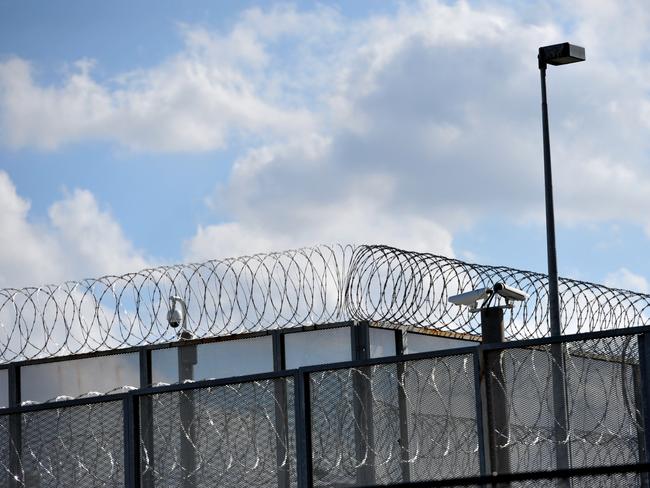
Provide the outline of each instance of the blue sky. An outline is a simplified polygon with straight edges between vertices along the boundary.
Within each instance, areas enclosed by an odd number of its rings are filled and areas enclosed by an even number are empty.
[[[588,62],[549,70],[549,91],[558,232],[558,256],[561,275],[647,291],[650,267],[645,256],[649,240],[650,156],[650,6],[645,2],[364,2],[314,3],[238,2],[0,2],[0,222],[6,230],[0,238],[0,286],[21,286],[123,272],[157,264],[208,259],[332,242],[383,243],[480,262],[544,271],[546,267],[539,83],[535,57],[537,46],[568,40],[586,46]]]

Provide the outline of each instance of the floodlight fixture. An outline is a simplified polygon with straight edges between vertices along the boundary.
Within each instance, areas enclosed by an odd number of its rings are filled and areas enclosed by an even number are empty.
[[[586,60],[585,48],[565,42],[564,43],[540,47],[538,57],[540,70],[548,64],[556,66],[561,65],[584,61]]]

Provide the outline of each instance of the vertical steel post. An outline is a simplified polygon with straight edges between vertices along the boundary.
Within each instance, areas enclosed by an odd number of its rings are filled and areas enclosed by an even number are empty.
[[[484,363],[485,371],[484,376],[485,380],[486,404],[488,434],[487,438],[489,447],[490,468],[493,473],[502,474],[510,472],[510,455],[508,447],[504,447],[509,439],[509,413],[507,408],[508,402],[505,389],[505,376],[501,363],[502,350],[496,350],[486,351]],[[487,344],[496,344],[504,342],[503,308],[497,307],[490,307],[481,310],[482,343]]]
[[[570,455],[568,434],[569,430],[568,410],[567,406],[565,352],[565,346],[561,343],[551,344],[553,392],[553,407],[555,427],[554,430],[554,436],[556,444],[556,469],[569,469],[570,465]],[[565,482],[565,486],[569,486]]]
[[[406,391],[406,374],[404,361],[397,362],[398,400],[398,410],[400,438],[400,463],[402,478],[402,482],[411,482],[410,464],[408,422],[408,409]],[[403,356],[405,349],[405,331],[396,328],[395,333],[395,348],[397,356]]]
[[[542,101],[542,113],[544,160],[545,198],[547,238],[548,284],[548,296],[551,336],[561,336],[560,315],[560,309],[558,287],[558,277],[553,198],[552,170],[551,163],[550,140],[547,100],[546,79],[546,62],[542,60],[541,52],[539,61]]]
[[[641,372],[641,368],[639,364],[631,365],[634,394],[634,409],[637,439],[638,462],[643,463],[647,462],[648,456],[646,449],[646,445],[645,424],[643,416],[644,408],[644,403],[642,387],[643,376]],[[649,484],[648,473],[642,471],[640,474],[642,488],[649,488]],[[641,352],[641,347],[639,347],[639,356]],[[625,381],[624,376],[622,381]]]
[[[294,382],[295,396],[294,400],[296,429],[297,461],[298,488],[313,488],[312,430],[310,387],[310,375],[301,369],[294,376]]]
[[[9,427],[8,452],[9,460],[8,487],[13,488],[22,487],[25,480],[25,474],[22,463],[22,414],[11,414],[9,417]],[[9,407],[18,407],[21,403],[21,378],[20,367],[11,364],[8,368],[8,377],[9,395],[8,399]]]
[[[645,455],[645,459],[640,459],[641,462],[647,462],[650,454],[650,437],[648,434],[647,429],[650,424],[650,333],[643,333],[638,336],[639,362],[638,372],[639,370],[640,395],[641,399],[640,412],[640,420],[643,436],[640,440],[640,449]],[[643,473],[642,479],[644,488],[647,488],[650,484],[648,473]]]
[[[372,413],[371,368],[367,367],[359,367],[352,370],[353,407],[355,423],[355,455],[358,468],[356,472],[357,484],[362,485],[371,485],[375,483],[375,470],[374,431]],[[356,361],[370,359],[369,323],[364,321],[351,326],[352,342],[352,359]]]
[[[140,437],[139,418],[139,397],[130,393],[123,399],[124,451],[124,462],[125,484],[126,488],[140,488],[140,448],[139,441]]]
[[[153,488],[154,484],[154,437],[153,414],[153,400],[151,395],[139,396],[139,402],[140,418],[139,418],[141,438],[140,466],[141,472],[141,484],[142,488]],[[152,374],[152,354],[150,349],[144,349],[139,351],[140,377],[140,387],[143,388],[151,385],[153,381]],[[144,466],[141,465],[144,460]]]
[[[288,418],[287,393],[286,378],[279,378],[274,381],[275,422],[276,440],[276,464],[278,483],[278,488],[286,488],[290,487],[289,454]],[[273,368],[275,372],[286,370],[285,349],[284,335],[279,330],[275,330],[272,335],[273,347]]]
[[[541,90],[544,160],[545,196],[547,239],[548,285],[548,299],[551,337],[560,337],[562,333],[560,321],[559,280],[558,275],[554,215],[551,158],[549,125],[546,80],[546,72],[547,66],[540,47],[539,62]],[[568,447],[568,424],[564,356],[564,348],[562,344],[552,344],[551,349],[552,359],[553,399],[554,415],[555,419],[556,467],[560,469],[568,469],[570,465],[570,455]]]
[[[180,464],[183,475],[182,488],[194,488],[196,485],[196,436],[194,390],[183,390],[179,392],[180,396],[179,402],[180,414]],[[181,383],[185,381],[194,379],[194,366],[197,362],[197,349],[196,345],[178,347],[178,357],[179,379]]]
[[[480,475],[488,475],[490,472],[487,465],[486,453],[489,451],[487,424],[483,420],[487,418],[485,382],[482,374],[485,370],[482,350],[479,347],[473,353],[473,358],[475,394],[475,408],[477,424],[477,438],[479,462],[479,469]]]

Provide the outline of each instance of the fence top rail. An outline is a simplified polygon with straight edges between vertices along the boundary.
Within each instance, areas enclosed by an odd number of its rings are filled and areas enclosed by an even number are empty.
[[[488,350],[498,350],[530,347],[556,344],[582,342],[600,339],[622,337],[650,333],[650,326],[640,326],[623,329],[596,331],[575,334],[565,335],[558,337],[547,337],[499,343],[481,344],[481,349]]]
[[[478,344],[473,346],[407,354],[396,356],[391,356],[361,360],[348,361],[307,366],[299,368],[300,371],[307,374],[344,369],[360,368],[380,365],[401,363],[413,361],[442,358],[456,356],[466,356],[474,354],[479,350]]]
[[[129,392],[119,393],[105,394],[94,396],[84,396],[62,400],[54,400],[40,403],[30,402],[19,406],[3,408],[0,408],[0,416],[15,414],[27,413],[40,411],[92,405],[111,402],[122,401],[129,396]]]
[[[51,400],[43,402],[27,402],[19,406],[0,408],[0,416],[5,415],[29,412],[95,404],[121,400],[134,396],[138,397],[158,394],[237,385],[279,379],[293,378],[298,373],[298,369],[223,378],[209,379],[169,384],[160,384],[140,388],[128,387],[128,392],[100,394],[91,396],[85,395],[78,397],[59,400]]]
[[[188,329],[199,339],[348,321],[386,323],[405,328],[422,327],[460,334],[480,335],[479,318],[466,308],[448,304],[448,296],[501,282],[523,289],[530,299],[517,305],[506,314],[506,336],[511,339],[529,339],[548,336],[547,277],[542,274],[505,267],[474,264],[426,253],[411,252],[381,245],[333,245],[147,269],[118,276],[108,276],[39,287],[0,289],[0,363],[80,354],[171,342],[176,332],[168,327],[166,318],[170,295],[181,296],[188,306]],[[650,324],[650,295],[574,280],[560,279],[561,321],[566,333],[590,332]]]

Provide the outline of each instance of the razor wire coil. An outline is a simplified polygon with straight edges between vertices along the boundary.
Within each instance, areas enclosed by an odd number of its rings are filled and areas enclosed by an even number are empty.
[[[473,264],[432,254],[406,251],[383,245],[324,245],[287,251],[173,266],[163,266],[117,276],[108,276],[39,287],[0,289],[0,363],[102,351],[173,341],[177,338],[166,322],[169,295],[179,295],[188,305],[188,328],[196,338],[200,338],[355,320],[366,320],[403,328],[421,327],[462,334],[480,335],[479,317],[468,310],[448,303],[448,296],[500,282],[522,289],[530,297],[506,313],[506,337],[517,340],[549,335],[546,275],[517,269]],[[561,323],[566,334],[650,324],[650,295],[569,279],[560,279]]]

